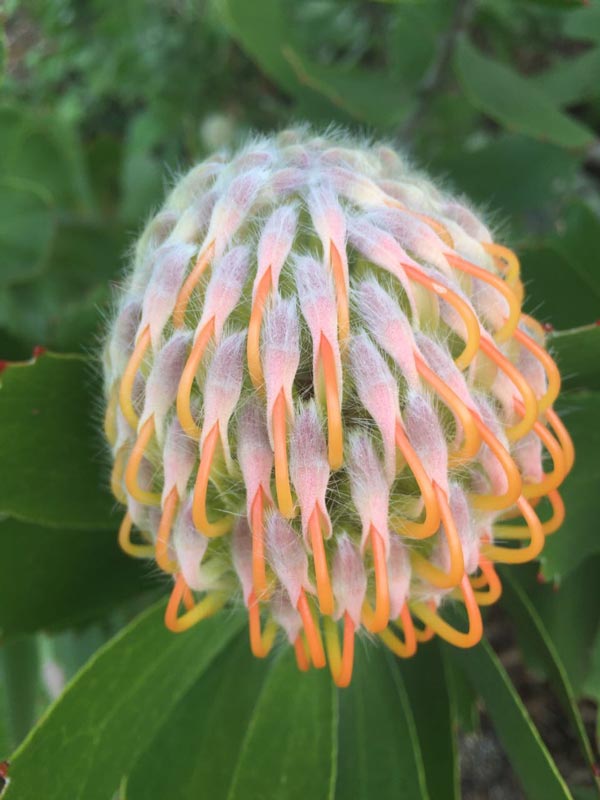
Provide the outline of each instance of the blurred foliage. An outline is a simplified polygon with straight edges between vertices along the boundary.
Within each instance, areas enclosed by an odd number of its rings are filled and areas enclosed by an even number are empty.
[[[378,650],[359,651],[353,688],[339,694],[324,674],[296,675],[285,652],[264,664],[249,657],[236,615],[177,638],[163,632],[161,605],[134,620],[90,661],[16,755],[9,799],[107,798],[121,786],[120,798],[296,798],[459,798],[456,729],[471,731],[484,707],[529,798],[584,796],[591,788],[594,753],[577,704],[581,697],[600,699],[598,433],[600,406],[600,142],[600,0],[303,0],[22,0],[6,0],[0,13],[0,93],[0,359],[23,362],[6,366],[0,386],[0,528],[5,576],[0,591],[4,685],[0,694],[0,746],[8,752],[76,668],[149,602],[162,583],[118,552],[97,423],[95,351],[127,253],[136,235],[177,174],[212,150],[236,144],[250,134],[306,120],[318,126],[337,123],[394,141],[450,187],[477,202],[498,236],[521,255],[530,311],[555,329],[551,341],[565,380],[561,410],[574,436],[579,461],[566,486],[567,521],[544,550],[540,576],[537,567],[512,571],[503,608],[514,624],[527,665],[552,685],[589,771],[568,788],[499,660],[485,641],[470,654],[431,644],[410,664],[401,665]],[[57,763],[66,764],[61,782],[54,779]],[[38,345],[67,355],[40,355]]]

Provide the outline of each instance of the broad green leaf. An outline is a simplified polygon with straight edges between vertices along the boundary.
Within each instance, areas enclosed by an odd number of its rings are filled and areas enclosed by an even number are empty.
[[[334,795],[336,776],[338,717],[338,700],[337,691],[327,670],[298,673],[292,648],[287,647],[268,673],[243,741],[227,798],[231,800],[288,800],[331,800]]]
[[[9,287],[0,302],[0,324],[13,335],[30,346],[42,343],[50,348],[71,351],[89,350],[96,346],[105,325],[102,312],[107,313],[111,297],[111,281],[118,277],[122,267],[126,236],[120,225],[94,223],[71,220],[59,223],[42,273],[34,281]]]
[[[112,511],[114,504],[107,491],[108,461],[101,456],[102,449],[97,408],[98,394],[94,387],[93,367],[81,357],[45,354],[33,361],[8,365],[0,375],[0,468],[3,477],[0,483],[0,512],[20,519],[55,527],[97,530],[102,528],[114,530],[118,522]]]
[[[600,551],[600,538],[598,534],[598,487],[600,483],[600,461],[597,456],[600,451],[600,428],[598,421],[600,410],[600,392],[578,392],[566,396],[557,408],[573,440],[576,453],[576,464],[560,490],[566,509],[566,518],[560,530],[548,538],[540,558],[544,574],[552,580],[564,578],[589,556]]]
[[[496,732],[529,800],[570,800],[571,796],[565,783],[500,661],[487,642],[483,641],[476,647],[466,650],[446,646],[449,657],[462,667],[473,686],[481,697]]]
[[[29,279],[40,272],[52,238],[54,223],[54,216],[49,196],[41,187],[26,180],[16,178],[0,177],[0,286],[4,287],[12,283]]]
[[[6,154],[4,161],[4,168],[8,175],[33,182],[39,185],[50,195],[55,206],[78,211],[89,211],[92,205],[91,192],[82,149],[78,134],[72,126],[62,122],[55,113],[45,116],[24,116],[16,141]]]
[[[574,12],[567,17],[564,27],[564,33],[568,36],[575,39],[590,40],[600,42],[600,4],[597,0],[593,0],[584,7]]]
[[[0,649],[0,659],[1,673],[6,692],[7,709],[13,747],[20,743],[25,737],[35,721],[37,700],[40,684],[40,657],[38,641],[34,636],[21,636],[11,641],[4,642]]]
[[[580,201],[570,204],[558,214],[554,224],[557,233],[539,242],[519,249],[528,296],[527,305],[542,320],[551,322],[556,329],[573,328],[597,321],[600,314],[600,272],[597,268],[593,255],[600,236],[600,219],[597,214]]]
[[[157,589],[158,583],[149,573],[147,564],[126,556],[118,547],[116,531],[85,531],[49,528],[8,518],[0,522],[0,545],[3,556],[3,569],[10,578],[0,582],[0,628],[5,636],[17,633],[59,629],[101,618],[110,612],[115,605],[143,592]]]
[[[398,670],[405,684],[415,720],[425,771],[430,800],[452,800],[460,797],[460,781],[456,735],[456,724],[451,703],[450,686],[438,642],[433,642],[419,649],[415,657],[404,661],[398,661]]]
[[[577,703],[574,691],[559,653],[535,607],[517,581],[511,575],[511,571],[503,569],[502,574],[504,589],[502,604],[506,607],[516,626],[522,640],[527,642],[527,646],[533,648],[542,662],[546,674],[570,721],[580,746],[583,755],[589,766],[593,768],[595,759]]]
[[[245,630],[233,644],[220,654],[206,672],[178,703],[153,741],[137,762],[127,781],[127,800],[194,800],[204,796],[215,800],[226,800],[245,736],[259,700],[260,691],[272,663],[256,659],[250,651],[247,634]],[[293,682],[288,689],[293,692]]]
[[[578,201],[571,204],[557,222],[558,235],[556,240],[558,249],[565,255],[573,269],[594,295],[600,305],[600,273],[592,255],[600,236],[600,215],[582,202]]]
[[[551,334],[548,338],[548,345],[559,367],[562,376],[564,389],[586,389],[600,390],[600,325],[594,324],[578,328],[561,331]]]
[[[596,47],[576,57],[562,60],[552,67],[535,76],[532,80],[537,88],[559,106],[566,106],[596,99],[600,94],[600,47]]]
[[[565,191],[575,190],[579,172],[580,160],[576,154],[546,142],[537,142],[521,135],[502,134],[477,149],[462,149],[458,151],[441,148],[433,161],[435,171],[447,174],[456,189],[467,194],[471,200],[490,210],[492,217],[499,213],[509,229],[530,236],[532,218],[551,230],[555,230],[556,209],[564,200]]]
[[[583,686],[589,674],[592,657],[593,643],[600,626],[600,582],[598,578],[600,571],[600,555],[596,554],[581,561],[579,565],[559,583],[545,583],[541,585],[530,577],[528,581],[520,577],[521,573],[530,574],[526,566],[516,571],[516,577],[534,604],[560,655],[576,695],[581,696]]]
[[[444,663],[444,669],[452,716],[456,727],[460,731],[467,734],[477,732],[479,728],[480,718],[479,720],[478,697],[476,692],[472,687],[464,673],[448,656],[446,652],[441,652]]]
[[[11,764],[11,783],[6,795],[9,800],[92,800],[107,800],[141,753],[147,748],[179,702],[231,641],[244,623],[242,615],[226,612],[203,622],[188,632],[177,635],[166,630],[163,623],[164,603],[160,602],[138,618],[96,654],[44,716],[15,754]],[[61,765],[60,780],[57,780],[57,765]]]
[[[340,692],[338,776],[335,796],[336,800],[361,800],[402,798],[406,800],[427,800],[428,796],[419,742],[406,687],[399,671],[382,647],[377,648],[371,642],[357,648],[353,678],[350,687]]]
[[[592,131],[565,115],[543,94],[532,84],[509,67],[482,54],[462,36],[456,49],[455,68],[463,89],[471,102],[481,111],[508,129],[539,139],[570,148],[580,148],[591,144],[595,140]]]
[[[548,322],[558,330],[574,328],[594,322],[598,316],[599,301],[594,288],[583,274],[578,273],[565,253],[560,250],[557,239],[548,239],[546,244],[526,244],[518,249],[518,254],[521,260],[526,289],[525,307],[541,321]]]

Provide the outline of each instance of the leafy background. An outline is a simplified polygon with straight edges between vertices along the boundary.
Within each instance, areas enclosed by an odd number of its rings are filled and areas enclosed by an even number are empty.
[[[13,752],[8,800],[146,800],[313,798],[361,799],[592,798],[598,796],[596,704],[600,697],[600,537],[598,533],[600,466],[600,265],[600,2],[572,0],[303,0],[164,0],[6,0],[2,8],[0,132],[0,461],[1,630],[0,755]],[[98,432],[97,342],[131,243],[177,173],[215,148],[235,144],[252,130],[276,129],[303,118],[319,126],[334,122],[393,140],[447,185],[472,197],[522,259],[531,311],[546,323],[566,382],[560,409],[577,445],[577,465],[565,487],[568,521],[548,542],[539,564],[509,570],[500,607],[486,616],[487,639],[469,653],[430,643],[409,663],[400,663],[372,644],[359,647],[353,685],[339,693],[323,672],[300,676],[285,649],[264,664],[249,656],[242,618],[231,611],[178,638],[162,629],[165,583],[151,570],[121,555],[114,542],[117,522],[107,487],[107,462]]]

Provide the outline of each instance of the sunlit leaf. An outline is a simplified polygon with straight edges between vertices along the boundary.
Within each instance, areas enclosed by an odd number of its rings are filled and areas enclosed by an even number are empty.
[[[384,650],[368,643],[368,653],[361,647],[357,648],[355,669],[351,686],[340,693],[340,707],[338,774],[335,800],[370,800],[374,797],[386,800],[402,797],[408,800],[426,800],[429,796],[426,785],[424,765],[408,694],[401,675],[392,660]]]
[[[287,800],[331,800],[334,795],[336,773],[338,702],[337,692],[327,672],[313,670],[306,674],[298,672],[292,648],[286,648],[269,672],[259,697],[238,756],[227,800],[276,800],[284,795]]]
[[[12,759],[10,785],[6,795],[9,800],[66,800],[105,800],[111,796],[140,753],[145,750],[179,702],[240,630],[244,618],[229,612],[205,621],[184,635],[173,635],[163,624],[164,606],[162,602],[137,619],[97,653],[43,718]],[[60,781],[56,780],[57,764],[66,765],[60,771]]]
[[[191,688],[174,709],[152,743],[133,768],[127,782],[127,800],[145,800],[150,796],[155,800],[192,800],[204,796],[217,800],[226,800],[243,743],[271,663],[256,659],[251,653],[245,631],[234,643],[220,654],[199,681]]]
[[[450,685],[439,645],[435,642],[419,649],[415,657],[398,663],[399,672],[405,684],[416,724],[423,759],[428,790],[431,800],[451,800],[460,798],[460,790],[456,722],[453,711]]]

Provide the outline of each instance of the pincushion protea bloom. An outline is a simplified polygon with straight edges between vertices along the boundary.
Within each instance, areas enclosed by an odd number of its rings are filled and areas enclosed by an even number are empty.
[[[559,371],[544,348],[544,328],[521,310],[523,291],[516,255],[493,240],[487,228],[470,210],[411,169],[393,150],[335,135],[319,137],[301,129],[254,141],[231,157],[214,156],[182,178],[140,239],[105,348],[106,430],[114,457],[113,492],[127,508],[118,538],[123,549],[134,557],[152,558],[174,581],[165,624],[178,633],[218,610],[240,591],[248,611],[250,645],[255,656],[266,657],[280,629],[293,646],[300,669],[329,665],[335,682],[344,687],[351,680],[355,634],[364,629],[379,636],[398,656],[407,657],[435,633],[459,647],[475,645],[483,633],[479,607],[493,603],[502,592],[494,563],[521,563],[535,558],[565,515],[558,488],[573,464],[573,449],[566,430],[552,408],[560,387]],[[467,630],[453,628],[439,611],[447,597],[465,605]],[[541,498],[549,498],[550,518],[542,523],[535,509]],[[552,457],[551,471],[543,471],[544,450]]]

